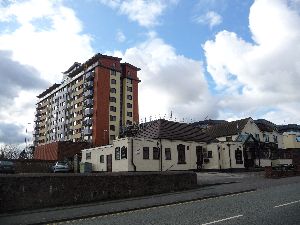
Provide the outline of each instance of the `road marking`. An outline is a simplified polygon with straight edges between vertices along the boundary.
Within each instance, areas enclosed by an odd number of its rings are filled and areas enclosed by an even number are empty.
[[[296,200],[298,201],[295,201],[283,204],[275,206],[273,207],[276,208],[289,205],[294,204],[300,202],[300,200]]]
[[[207,223],[201,225],[206,225],[213,224],[225,221],[230,220],[236,218],[242,217],[244,215],[239,215],[231,217],[230,217],[215,221],[214,221]]]

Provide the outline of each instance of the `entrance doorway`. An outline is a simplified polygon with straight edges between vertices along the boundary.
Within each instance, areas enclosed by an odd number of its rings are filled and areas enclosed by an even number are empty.
[[[197,166],[197,170],[201,170],[203,166],[203,151],[202,146],[196,146],[196,151],[197,163],[196,161]]]
[[[107,163],[107,172],[112,172],[112,154],[108,155],[106,157],[107,161],[106,159]]]

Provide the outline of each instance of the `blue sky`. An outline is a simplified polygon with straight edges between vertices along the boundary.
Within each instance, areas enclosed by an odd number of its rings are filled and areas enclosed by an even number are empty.
[[[204,120],[204,118],[233,120],[247,117],[267,119],[278,124],[289,123],[299,123],[300,97],[298,86],[300,82],[300,0],[126,0],[19,0],[0,0],[0,143],[19,142],[24,135],[24,130],[33,128],[28,124],[33,122],[36,97],[41,91],[55,82],[59,83],[62,78],[62,72],[75,62],[84,62],[98,52],[121,57],[125,61],[140,67],[139,77],[141,78],[139,101],[141,120],[168,116],[172,111],[178,121]],[[8,126],[17,134],[10,138],[4,133]]]

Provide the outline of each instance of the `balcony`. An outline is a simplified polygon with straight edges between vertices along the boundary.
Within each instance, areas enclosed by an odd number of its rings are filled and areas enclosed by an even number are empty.
[[[86,73],[85,79],[88,81],[89,81],[93,80],[94,76],[94,72],[90,72]]]
[[[86,118],[83,122],[84,125],[87,126],[91,126],[92,124],[92,119]]]
[[[88,91],[84,92],[85,97],[89,97],[93,96],[93,90],[86,90]]]
[[[91,116],[93,113],[93,109],[91,108],[87,108],[86,110],[85,108],[84,115],[87,116]]]
[[[93,105],[93,100],[91,99],[86,99],[85,102],[84,102],[86,107],[94,106]]]
[[[85,88],[88,89],[92,89],[93,87],[93,81],[89,81],[85,83]]]
[[[84,130],[84,135],[87,136],[92,134],[92,129],[88,128],[87,128],[85,129]]]

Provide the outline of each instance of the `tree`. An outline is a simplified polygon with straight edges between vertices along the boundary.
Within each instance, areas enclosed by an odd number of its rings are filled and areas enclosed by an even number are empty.
[[[1,147],[0,148],[0,158],[3,159],[18,159],[21,151],[20,145],[12,144],[7,144]]]

